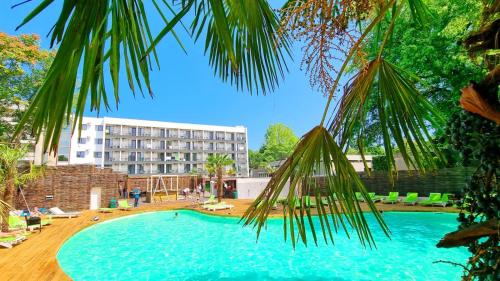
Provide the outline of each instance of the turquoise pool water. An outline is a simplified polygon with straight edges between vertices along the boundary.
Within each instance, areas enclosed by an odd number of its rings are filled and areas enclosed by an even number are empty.
[[[466,249],[438,249],[434,246],[444,233],[454,230],[457,225],[454,214],[428,213],[383,213],[384,217],[392,232],[392,241],[386,238],[369,217],[377,243],[378,249],[363,249],[356,239],[348,240],[344,234],[338,233],[335,245],[326,245],[321,241],[318,247],[311,245],[307,247],[299,245],[294,251],[289,242],[283,242],[282,219],[270,220],[267,230],[263,232],[257,244],[254,230],[237,224],[239,219],[209,216],[190,211],[179,211],[176,218],[174,212],[157,212],[132,216],[97,224],[80,232],[68,240],[59,251],[57,258],[64,271],[75,280],[246,280],[427,280],[460,280],[461,269],[448,264],[433,264],[437,259],[463,263],[467,258]]]

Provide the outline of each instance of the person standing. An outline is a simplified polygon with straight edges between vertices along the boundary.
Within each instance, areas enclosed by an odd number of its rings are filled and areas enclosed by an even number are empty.
[[[123,191],[124,184],[122,180],[119,180],[118,183],[118,188],[119,198],[124,198]]]
[[[135,187],[133,191],[134,203],[134,207],[138,207],[138,204],[141,192],[139,188],[137,186],[136,189]]]

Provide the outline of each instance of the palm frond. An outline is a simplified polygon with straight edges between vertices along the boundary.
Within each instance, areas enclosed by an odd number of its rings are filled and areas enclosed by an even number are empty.
[[[423,0],[407,0],[409,9],[410,9],[411,15],[414,21],[416,22],[420,25],[425,26],[430,20],[432,16],[431,12]]]
[[[363,139],[363,130],[367,122],[367,114],[371,106],[375,106],[381,125],[384,146],[390,171],[395,171],[394,148],[398,148],[407,166],[424,170],[436,167],[435,158],[437,154],[438,160],[445,161],[439,151],[431,142],[430,125],[435,128],[439,128],[443,121],[439,113],[435,111],[427,99],[418,93],[414,81],[407,78],[409,74],[379,57],[371,62],[354,76],[346,87],[336,115],[330,126],[330,131],[340,138],[340,147],[345,148],[349,143],[352,136],[356,135],[358,139]],[[373,95],[374,104],[370,104],[371,96]],[[364,152],[361,146],[360,151]]]
[[[362,182],[331,134],[323,126],[317,126],[305,135],[297,145],[292,154],[274,174],[264,190],[244,214],[242,218],[245,225],[253,225],[257,227],[257,236],[266,224],[267,217],[273,205],[278,201],[278,197],[284,188],[289,184],[289,192],[284,204],[284,232],[285,240],[289,236],[294,247],[299,237],[303,243],[307,245],[307,226],[311,229],[314,242],[316,243],[319,230],[315,229],[311,211],[305,201],[306,196],[311,195],[316,197],[318,218],[325,243],[334,242],[333,234],[343,229],[349,237],[351,227],[355,230],[360,241],[364,245],[374,245],[374,240],[360,205],[356,199],[355,192],[361,192],[363,198],[368,202],[368,206],[384,232],[389,235],[388,229],[381,216],[367,194]],[[323,206],[321,198],[329,204]]]
[[[147,20],[147,14],[142,2],[138,0],[111,0],[91,2],[65,0],[58,18],[51,31],[51,46],[58,45],[58,50],[44,82],[19,125],[18,130],[28,120],[29,116],[33,116],[33,129],[36,136],[40,136],[41,132],[45,132],[45,148],[56,149],[62,128],[69,122],[74,107],[74,127],[81,119],[88,99],[91,110],[99,112],[102,107],[109,109],[111,99],[106,92],[105,79],[105,70],[109,61],[109,70],[113,85],[115,104],[119,103],[118,89],[120,66],[123,59],[129,86],[135,94],[137,86],[142,94],[144,84],[147,89],[148,93],[152,94],[150,85],[149,72],[151,65],[150,59],[142,59],[146,54],[147,47],[153,40]],[[25,19],[18,28],[27,23],[51,5],[54,1],[43,1]],[[81,83],[78,91],[76,81],[81,69]]]
[[[197,40],[205,33],[205,52],[209,58],[209,62],[215,73],[224,81],[229,81],[239,89],[245,88],[251,92],[261,90],[264,94],[275,89],[287,70],[285,59],[290,55],[289,42],[286,36],[278,37],[279,22],[276,15],[269,5],[268,1],[262,0],[242,0],[238,1],[220,0],[207,0],[198,2],[195,8],[195,16],[191,26],[193,37]]]

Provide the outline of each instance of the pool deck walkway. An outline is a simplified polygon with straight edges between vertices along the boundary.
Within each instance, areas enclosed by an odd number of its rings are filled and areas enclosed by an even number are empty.
[[[213,212],[202,210],[191,202],[179,201],[160,204],[145,204],[130,211],[123,211],[117,210],[112,213],[98,213],[95,211],[85,211],[79,218],[65,219],[55,219],[52,225],[44,227],[41,233],[37,232],[29,236],[27,240],[21,244],[11,249],[0,249],[0,280],[10,280],[8,281],[20,280],[24,281],[35,280],[39,281],[46,280],[71,280],[62,270],[59,266],[56,257],[58,250],[66,240],[79,231],[94,224],[107,220],[119,217],[146,212],[155,211],[179,209],[193,209],[205,213],[229,216],[236,216],[240,217],[243,213],[254,200],[237,200],[225,199],[224,201],[235,206],[232,210],[222,210]],[[382,211],[418,211],[441,212],[456,212],[456,208],[444,207],[403,206],[402,204],[376,204],[378,209]],[[273,216],[279,216],[282,211],[278,210],[272,213]],[[96,222],[91,219],[98,215],[100,219]]]

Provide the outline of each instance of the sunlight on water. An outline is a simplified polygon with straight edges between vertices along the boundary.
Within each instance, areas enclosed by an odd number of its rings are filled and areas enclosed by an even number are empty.
[[[383,213],[384,217],[392,232],[391,241],[379,230],[372,217],[368,216],[377,244],[377,249],[364,249],[355,238],[348,240],[343,232],[336,235],[335,245],[325,245],[322,239],[317,247],[312,243],[307,247],[300,245],[294,250],[289,242],[283,240],[282,219],[270,220],[267,229],[256,244],[255,231],[248,227],[244,228],[238,224],[238,219],[209,216],[190,211],[178,211],[179,216],[175,217],[175,212],[157,212],[127,217],[96,225],[77,234],[66,242],[58,253],[58,261],[65,272],[75,280],[265,280],[440,280],[460,280],[461,269],[448,264],[435,264],[434,261],[443,260],[464,263],[468,257],[466,249],[438,249],[434,246],[443,234],[456,229],[456,214],[426,213]]]

